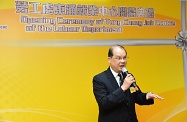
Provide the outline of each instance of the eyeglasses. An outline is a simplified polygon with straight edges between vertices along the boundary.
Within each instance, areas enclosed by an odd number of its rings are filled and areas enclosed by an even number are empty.
[[[115,59],[119,61],[121,61],[123,59],[125,61],[130,57],[123,56],[125,57],[115,56],[114,57]]]

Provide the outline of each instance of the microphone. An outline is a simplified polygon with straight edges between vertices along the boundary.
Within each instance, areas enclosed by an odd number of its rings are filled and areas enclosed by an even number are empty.
[[[129,74],[126,68],[124,66],[122,69],[122,72],[126,74],[126,75]],[[135,82],[133,82],[132,85],[135,89],[137,92],[139,90]]]

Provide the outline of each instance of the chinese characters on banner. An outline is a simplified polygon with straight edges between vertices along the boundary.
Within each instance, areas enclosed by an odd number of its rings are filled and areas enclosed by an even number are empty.
[[[30,32],[34,31],[41,32],[79,32],[84,33],[82,32],[99,33],[106,33],[110,32],[117,33],[123,32],[123,26],[136,26],[140,27],[145,26],[175,26],[177,22],[170,20],[165,20],[163,21],[155,18],[154,8],[149,8],[120,6],[113,6],[109,8],[102,6],[92,5],[70,4],[65,4],[59,3],[55,4],[51,3],[47,3],[43,4],[39,2],[16,1],[15,2],[16,13],[20,15],[20,23],[26,24],[25,29],[26,32]]]

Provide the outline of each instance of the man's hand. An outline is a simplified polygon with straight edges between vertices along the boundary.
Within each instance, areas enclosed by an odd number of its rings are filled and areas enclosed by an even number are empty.
[[[156,94],[154,94],[150,92],[149,91],[146,95],[146,99],[148,100],[149,99],[158,99],[162,100],[165,99],[161,97]]]
[[[121,87],[123,91],[126,91],[130,86],[134,81],[135,83],[135,81],[134,77],[130,74],[128,74],[124,80],[124,81]]]

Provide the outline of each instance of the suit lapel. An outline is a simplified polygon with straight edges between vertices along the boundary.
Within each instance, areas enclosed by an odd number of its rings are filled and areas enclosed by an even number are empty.
[[[115,89],[119,88],[119,86],[117,82],[110,69],[109,67],[106,71],[107,73],[107,77],[109,80],[109,82],[114,88]]]

